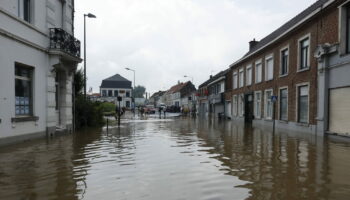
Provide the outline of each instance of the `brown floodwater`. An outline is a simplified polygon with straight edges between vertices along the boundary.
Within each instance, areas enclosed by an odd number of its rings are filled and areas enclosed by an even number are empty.
[[[318,138],[314,136],[284,132],[273,133],[268,129],[254,128],[230,122],[222,122],[194,119],[176,119],[174,120],[142,120],[123,123],[120,129],[110,129],[108,133],[103,129],[91,129],[68,135],[46,139],[42,139],[0,148],[0,199],[8,200],[37,199],[82,199],[101,200],[105,199],[128,200],[190,200],[279,199],[293,200],[306,199],[350,199],[350,142],[339,138]]]

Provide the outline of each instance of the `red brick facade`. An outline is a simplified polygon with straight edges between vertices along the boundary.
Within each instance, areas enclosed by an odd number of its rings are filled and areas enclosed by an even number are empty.
[[[251,92],[262,91],[261,118],[264,118],[264,91],[268,89],[273,89],[273,94],[279,96],[279,89],[282,87],[288,87],[288,121],[297,122],[297,85],[303,83],[308,83],[309,87],[309,124],[316,125],[317,107],[317,61],[314,57],[314,53],[316,49],[317,45],[327,43],[333,44],[339,42],[338,35],[339,11],[337,7],[342,1],[337,1],[320,12],[305,23],[296,28],[283,37],[272,43],[253,55],[246,58],[232,65],[231,69],[226,78],[226,93],[225,97],[227,101],[231,101],[233,95],[244,94]],[[310,35],[310,53],[309,57],[310,61],[310,66],[308,70],[298,72],[299,60],[299,40],[306,35]],[[288,75],[281,77],[280,72],[281,59],[280,58],[281,50],[285,47],[289,47],[289,58]],[[273,56],[274,69],[273,76],[273,80],[265,81],[265,57],[272,54]],[[238,75],[241,68],[244,68],[244,87],[236,89],[233,89],[233,81],[232,77],[235,70]],[[258,83],[255,83],[255,62],[260,59],[262,60],[262,82]],[[246,86],[246,66],[252,64],[252,83],[250,86]],[[277,120],[279,116],[279,109],[275,109],[275,114]]]

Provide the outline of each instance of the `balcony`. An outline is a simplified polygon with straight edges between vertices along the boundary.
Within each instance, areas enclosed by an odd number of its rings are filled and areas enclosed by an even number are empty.
[[[68,33],[62,29],[58,28],[50,28],[50,49],[52,50],[56,50],[63,51],[63,52],[75,57],[80,58],[80,41],[78,40],[73,36]]]

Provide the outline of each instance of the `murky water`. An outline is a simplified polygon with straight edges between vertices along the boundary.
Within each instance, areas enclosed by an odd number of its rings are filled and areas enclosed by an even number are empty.
[[[323,139],[301,134],[285,133],[277,133],[273,135],[271,131],[251,128],[229,122],[216,122],[187,119],[172,121],[138,121],[126,124],[119,130],[113,130],[107,133],[101,130],[91,130],[71,135],[45,140],[38,140],[8,147],[0,147],[0,199],[85,199],[100,200],[104,199],[133,200],[143,199],[152,200],[186,200],[279,199],[350,199],[350,143],[346,141],[339,141],[332,139]]]

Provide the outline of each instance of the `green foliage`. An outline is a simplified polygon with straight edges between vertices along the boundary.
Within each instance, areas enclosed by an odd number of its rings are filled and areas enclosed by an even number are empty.
[[[136,86],[134,91],[135,95],[135,98],[144,98],[144,96],[146,89],[144,86],[142,86],[138,85],[140,86]]]
[[[105,113],[115,113],[115,109],[116,107],[113,103],[105,102],[103,104],[102,102],[99,106],[101,110]]]
[[[75,107],[75,124],[77,129],[84,127],[94,127],[101,126],[104,124],[103,113],[103,106],[101,106],[101,103],[97,102],[92,102],[89,100],[84,98],[83,92],[84,84],[84,80],[83,71],[82,69],[75,71],[74,77],[74,81]]]
[[[99,105],[102,103],[96,102],[92,102],[89,100],[85,100],[83,96],[84,95],[80,95],[76,97],[76,102],[75,100],[76,105],[75,110],[75,124],[78,129],[84,127],[94,127],[101,126],[104,124],[103,113],[102,107]]]
[[[76,96],[81,95],[83,94],[84,82],[84,74],[82,69],[80,69],[76,71],[74,75],[74,91]]]

